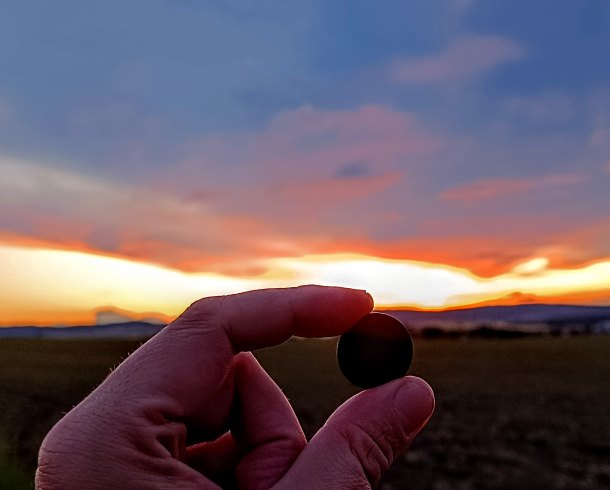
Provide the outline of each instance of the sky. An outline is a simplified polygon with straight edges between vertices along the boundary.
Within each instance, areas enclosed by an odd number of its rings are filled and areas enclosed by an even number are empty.
[[[371,292],[379,307],[439,308],[534,302],[610,304],[610,3],[604,0],[511,0],[350,1],[140,0],[113,2],[3,0],[0,9],[0,325],[87,323],[99,309],[114,308],[137,315],[160,314],[171,319],[197,298],[252,289],[312,283],[353,286]]]

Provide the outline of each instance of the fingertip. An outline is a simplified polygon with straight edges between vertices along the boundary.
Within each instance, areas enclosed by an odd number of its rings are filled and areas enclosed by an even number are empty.
[[[394,396],[394,406],[397,412],[405,414],[407,418],[406,423],[408,432],[418,432],[427,422],[433,414],[435,406],[435,398],[433,390],[428,383],[419,377],[411,376],[407,376],[401,380]]]
[[[326,423],[311,440],[294,466],[291,477],[297,480],[305,475],[311,475],[319,480],[310,488],[369,488],[375,485],[395,459],[406,450],[430,417],[434,406],[434,395],[429,385],[420,378],[408,376],[361,392],[353,396],[334,412]],[[334,479],[335,485],[329,485],[327,475]],[[324,472],[319,471],[320,467],[326,468]]]
[[[373,310],[374,306],[374,300],[371,294],[369,293],[365,290],[358,290],[359,293],[361,293],[361,299],[366,306],[369,312]]]
[[[299,336],[310,337],[324,337],[338,335],[346,331],[355,323],[373,309],[374,301],[370,294],[363,290],[331,286],[306,285],[295,288],[294,293],[293,310],[296,322],[294,333]]]
[[[409,375],[402,378],[402,386],[407,386],[408,389],[415,390],[421,393],[422,396],[427,395],[433,402],[435,397],[434,392],[431,386],[423,379],[417,376]]]
[[[361,317],[371,312],[374,307],[374,301],[370,293],[364,290],[340,287],[333,288],[339,297],[340,301],[350,306],[354,311],[358,311]]]

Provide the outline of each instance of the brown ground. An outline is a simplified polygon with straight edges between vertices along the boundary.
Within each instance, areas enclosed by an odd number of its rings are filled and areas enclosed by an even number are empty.
[[[437,410],[429,425],[414,443],[409,453],[397,462],[381,484],[381,489],[514,489],[535,488],[558,489],[589,489],[610,488],[610,337],[532,338],[509,340],[470,339],[416,340],[416,356],[412,372],[427,379],[437,393]],[[105,377],[108,371],[139,344],[133,342],[21,340],[0,340],[0,462],[0,490],[29,488],[38,445],[51,425]],[[259,352],[257,356],[290,398],[307,434],[313,434],[335,407],[356,391],[339,374],[334,358],[334,341],[312,341],[292,340],[280,347]]]

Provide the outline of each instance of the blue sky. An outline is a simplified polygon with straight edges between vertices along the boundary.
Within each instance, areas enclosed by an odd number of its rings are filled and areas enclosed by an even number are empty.
[[[601,0],[509,2],[475,0],[391,1],[247,1],[141,0],[103,2],[7,0],[0,5],[0,137],[0,230],[5,240],[39,240],[61,247],[74,247],[191,270],[261,270],[250,262],[263,258],[342,252],[457,266],[485,276],[502,273],[531,258],[545,257],[553,267],[575,267],[610,258],[610,3]]]
[[[306,104],[329,109],[349,109],[372,101],[415,112],[439,126],[448,124],[477,128],[499,119],[498,111],[506,97],[539,97],[550,92],[581,99],[605,90],[610,74],[608,29],[610,8],[605,1],[417,2],[386,1],[375,4],[359,1],[301,2],[225,2],[163,1],[100,2],[54,1],[3,1],[0,24],[0,59],[4,67],[0,75],[4,111],[14,115],[20,127],[4,132],[3,151],[27,155],[37,150],[80,165],[106,164],[116,146],[125,140],[160,140],[174,148],[190,137],[217,130],[263,127],[274,114]],[[429,56],[443,51],[454,40],[473,35],[503,37],[521,46],[523,54],[518,62],[500,64],[450,94],[440,94],[442,83],[394,87],[384,75],[384,68],[396,59]],[[76,134],[73,118],[84,112],[100,119],[94,135]],[[520,120],[530,130],[541,132],[559,129],[550,125]],[[560,125],[587,131],[576,117]]]

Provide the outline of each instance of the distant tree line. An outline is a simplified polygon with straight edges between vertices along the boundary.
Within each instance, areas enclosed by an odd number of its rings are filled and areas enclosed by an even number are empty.
[[[585,335],[597,335],[610,334],[610,320],[601,320],[597,319],[580,319],[576,321],[553,321],[542,324],[526,324],[528,323],[509,325],[504,324],[500,327],[496,324],[483,323],[475,327],[468,327],[464,325],[457,325],[453,327],[443,326],[428,326],[411,332],[414,336],[428,339],[443,338],[466,338],[471,337],[482,338],[506,339],[545,335],[558,336]]]

